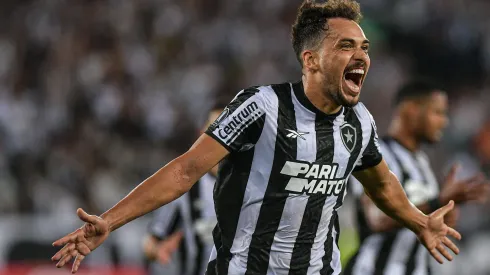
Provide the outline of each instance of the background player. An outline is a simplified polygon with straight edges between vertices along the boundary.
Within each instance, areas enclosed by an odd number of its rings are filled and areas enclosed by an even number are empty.
[[[143,246],[145,255],[149,260],[154,261],[150,266],[150,274],[200,275],[204,274],[213,245],[212,238],[212,230],[216,224],[216,218],[213,201],[213,190],[217,174],[218,166],[215,166],[192,187],[190,191],[174,201],[155,211],[154,217],[149,226],[149,235],[144,239]],[[223,103],[219,102],[210,112],[201,134],[216,120],[225,107]]]
[[[424,143],[433,144],[441,139],[443,130],[447,124],[447,110],[448,106],[446,93],[430,81],[419,79],[408,83],[401,88],[395,98],[395,110],[388,134],[380,143],[383,155],[390,168],[398,177],[410,201],[426,214],[454,199],[457,205],[470,201],[481,201],[485,199],[490,187],[481,175],[475,176],[468,179],[459,181],[455,181],[456,165],[452,168],[439,192],[439,187],[426,155],[420,148]],[[362,187],[357,181],[352,180],[353,189],[357,199],[357,215],[361,244],[358,253],[351,259],[344,274],[388,274],[392,275],[405,274],[430,274],[429,267],[429,256],[412,232],[403,228],[396,222],[382,213],[362,191]],[[454,226],[457,219],[457,210],[446,217],[446,222]]]
[[[462,238],[458,232],[444,224],[443,218],[454,206],[453,201],[428,216],[414,207],[408,200],[396,177],[390,172],[379,151],[373,118],[363,104],[358,104],[361,88],[370,65],[369,43],[358,23],[361,17],[359,3],[346,0],[333,0],[322,4],[305,1],[299,11],[293,29],[293,47],[302,66],[302,82],[248,88],[238,94],[215,123],[196,142],[188,151],[168,164],[135,188],[132,192],[100,217],[89,215],[80,209],[76,212],[85,223],[81,228],[55,242],[56,246],[65,246],[52,257],[60,268],[74,258],[73,272],[77,271],[82,260],[105,240],[111,232],[136,218],[176,199],[189,190],[196,181],[222,160],[214,194],[218,224],[213,232],[215,244],[207,274],[248,274],[287,273],[304,274],[311,273],[340,274],[340,254],[336,240],[339,234],[337,210],[342,205],[346,182],[352,172],[361,181],[370,197],[384,212],[415,232],[434,257],[442,263],[444,257],[451,261],[453,257],[444,246],[458,253],[458,249],[448,237]]]

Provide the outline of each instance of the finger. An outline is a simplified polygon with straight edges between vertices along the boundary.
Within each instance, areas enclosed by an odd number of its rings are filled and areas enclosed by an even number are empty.
[[[433,214],[434,216],[438,217],[442,217],[444,216],[454,208],[454,202],[452,199],[449,203],[442,207],[436,210]]]
[[[459,254],[459,249],[449,238],[445,237],[442,239],[442,243],[452,251],[456,254]]]
[[[86,256],[87,255],[91,252],[91,249],[84,243],[77,243],[76,248],[77,251],[81,254]]]
[[[71,242],[75,242],[77,238],[77,235],[81,233],[79,232],[81,231],[77,230],[59,239],[51,244],[54,246],[61,246]]]
[[[438,254],[437,249],[434,248],[429,251],[432,256],[435,260],[441,264],[443,264],[443,260],[439,253]]]
[[[159,258],[161,263],[165,265],[169,263],[170,261],[170,253],[165,250],[161,250],[159,254]]]
[[[451,261],[453,260],[453,256],[446,250],[442,244],[438,244],[440,245],[437,245],[437,249],[447,260]]]
[[[82,208],[78,208],[77,210],[77,214],[81,220],[88,223],[93,224],[95,225],[98,221],[97,217],[93,215],[90,215],[83,210]]]
[[[51,260],[56,261],[60,260],[62,257],[68,253],[70,253],[76,247],[75,244],[71,243],[68,243],[51,258]]]
[[[454,229],[450,227],[448,227],[448,232],[447,234],[452,237],[458,240],[461,240],[462,238],[461,234],[457,231]]]
[[[62,267],[78,254],[79,253],[75,250],[71,251],[67,254],[57,263],[56,267],[60,268]]]
[[[78,270],[81,263],[85,257],[84,255],[78,254],[76,257],[74,262],[72,266],[72,271],[71,269],[72,274],[76,273]]]
[[[449,171],[446,177],[446,182],[453,182],[453,181],[455,177],[456,173],[460,166],[459,163],[453,164]]]
[[[469,178],[465,180],[464,180],[463,184],[470,185],[468,184],[480,183],[485,179],[484,175],[481,173],[478,174]]]

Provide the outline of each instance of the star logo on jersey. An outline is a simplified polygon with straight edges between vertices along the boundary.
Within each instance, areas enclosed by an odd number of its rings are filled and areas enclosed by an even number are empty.
[[[356,129],[351,125],[347,123],[346,123],[341,126],[340,131],[341,129],[341,138],[343,143],[347,150],[351,153],[355,147],[357,140]]]
[[[299,137],[304,140],[307,140],[304,137],[304,135],[309,134],[309,132],[300,132],[289,129],[287,129],[285,130],[289,132],[287,135],[288,138],[292,138],[294,139]]]

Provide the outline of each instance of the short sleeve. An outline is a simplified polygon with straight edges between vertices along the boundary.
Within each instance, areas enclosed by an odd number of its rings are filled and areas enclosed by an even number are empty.
[[[181,215],[180,202],[181,198],[179,198],[158,209],[154,212],[154,216],[148,227],[148,230],[151,235],[159,239],[164,239],[171,234],[175,232],[181,222]]]
[[[266,107],[263,98],[263,96],[258,88],[249,88],[240,92],[224,110],[216,120],[207,130],[206,133],[216,140],[230,152],[234,152],[245,151],[253,147],[258,140],[264,126],[266,111]]]
[[[355,172],[359,171],[376,166],[382,161],[383,157],[381,152],[381,148],[379,142],[379,138],[377,133],[377,129],[373,117],[369,114],[371,125],[371,134],[367,145],[363,152],[361,157],[354,170]]]

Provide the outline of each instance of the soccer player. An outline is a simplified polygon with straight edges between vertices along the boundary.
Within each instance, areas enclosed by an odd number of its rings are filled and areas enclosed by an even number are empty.
[[[442,132],[447,123],[447,110],[448,106],[446,93],[428,80],[420,79],[408,83],[400,89],[395,97],[395,109],[388,135],[380,141],[381,151],[390,169],[399,179],[410,201],[425,213],[429,213],[452,200],[458,205],[470,201],[483,201],[486,197],[490,186],[480,174],[460,182],[455,180],[456,166],[452,168],[440,190],[437,182],[427,157],[420,147],[425,143],[433,144],[439,141],[442,136]],[[400,224],[382,213],[362,191],[362,186],[354,180],[353,189],[357,196],[357,215],[361,244],[358,252],[350,261],[344,274],[366,275],[375,274],[403,275],[420,274],[431,274],[428,254],[412,232],[402,228]],[[457,219],[457,211],[452,214],[446,216],[446,222],[453,226]]]
[[[410,203],[397,179],[389,170],[378,149],[378,141],[373,119],[364,105],[358,102],[361,89],[370,65],[368,41],[358,23],[361,17],[359,3],[348,0],[331,0],[325,3],[303,2],[292,29],[292,44],[302,68],[302,80],[298,82],[252,87],[239,92],[222,114],[188,151],[168,164],[135,188],[130,194],[101,216],[89,215],[80,209],[76,212],[85,223],[82,227],[54,242],[55,246],[65,246],[52,257],[61,267],[75,257],[72,269],[76,273],[82,260],[105,240],[111,232],[138,217],[174,200],[189,190],[200,177],[221,161],[214,193],[215,208],[218,223],[213,233],[215,246],[205,274],[251,274],[339,274],[341,267],[337,241],[339,234],[338,210],[343,201],[347,179],[352,172],[361,181],[372,200],[386,213],[414,232],[435,258],[442,263],[444,258],[453,259],[446,247],[457,253],[459,248],[447,237],[461,238],[459,233],[444,223],[444,216],[453,209],[455,203],[451,202],[429,215],[425,215]]]
[[[213,188],[216,181],[218,166],[215,166],[192,187],[189,192],[174,201],[155,211],[155,216],[149,226],[149,235],[144,239],[143,247],[146,257],[155,262],[150,265],[151,274],[162,274],[201,275],[205,273],[209,257],[213,247],[212,236],[212,229],[216,224],[216,218],[213,200]],[[220,100],[217,105],[211,110],[201,135],[210,124],[214,122],[222,112],[224,108]],[[174,254],[182,247],[177,261],[170,263],[170,259],[175,259]]]

